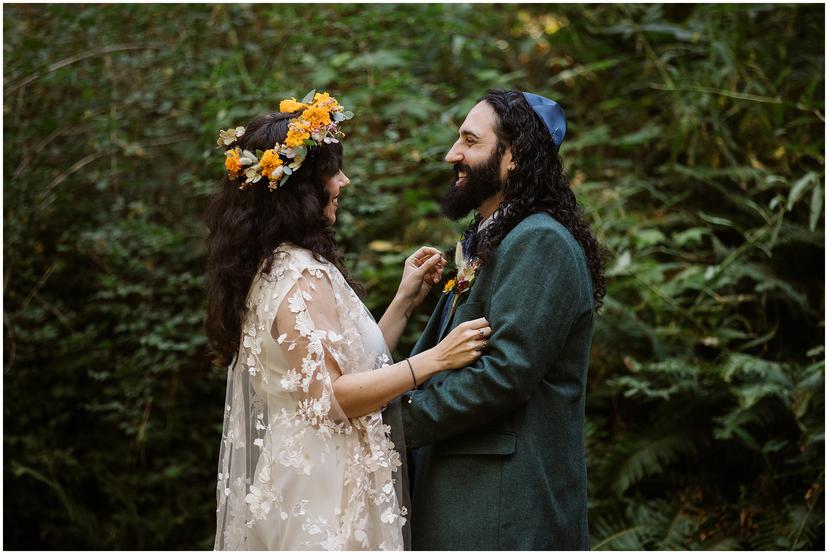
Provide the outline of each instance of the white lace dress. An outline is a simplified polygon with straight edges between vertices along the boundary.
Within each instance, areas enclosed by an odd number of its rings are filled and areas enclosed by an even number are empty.
[[[236,362],[228,369],[227,393],[218,470],[216,550],[401,550],[404,546],[402,529],[405,523],[403,459],[391,439],[391,426],[386,423],[396,406],[353,419],[346,418],[335,400],[331,381],[340,374],[374,370],[392,361],[377,323],[334,265],[316,260],[310,251],[285,243],[278,248],[271,269],[255,277],[247,301],[242,341]]]

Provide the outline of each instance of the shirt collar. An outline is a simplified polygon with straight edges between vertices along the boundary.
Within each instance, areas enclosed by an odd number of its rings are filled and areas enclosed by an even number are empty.
[[[494,219],[498,214],[500,210],[498,209],[493,212],[489,217],[479,223],[477,230],[477,233],[479,233],[494,222]]]

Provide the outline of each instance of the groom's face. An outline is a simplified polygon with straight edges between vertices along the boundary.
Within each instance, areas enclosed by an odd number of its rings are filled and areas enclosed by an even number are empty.
[[[511,158],[511,154],[508,148],[499,148],[497,137],[495,133],[496,113],[488,103],[480,102],[470,111],[458,132],[459,137],[445,158],[454,168],[455,178],[441,201],[442,210],[450,219],[460,219],[498,193],[506,177]]]

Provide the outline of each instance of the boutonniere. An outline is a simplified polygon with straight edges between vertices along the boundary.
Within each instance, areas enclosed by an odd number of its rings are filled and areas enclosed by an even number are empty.
[[[470,289],[480,265],[479,257],[472,257],[467,260],[463,255],[462,243],[458,241],[455,251],[455,258],[456,274],[446,282],[443,291],[444,295],[455,290],[455,295],[452,308],[456,307],[461,295],[467,293]]]

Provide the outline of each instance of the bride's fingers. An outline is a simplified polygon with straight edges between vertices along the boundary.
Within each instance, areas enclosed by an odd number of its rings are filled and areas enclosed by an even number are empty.
[[[427,246],[422,246],[414,253],[409,257],[415,264],[416,266],[420,266],[424,262],[428,260],[429,258],[435,254],[440,254],[441,252],[435,248]]]
[[[489,323],[485,317],[480,318],[476,319],[463,323],[466,327],[473,330],[477,330],[489,326]]]
[[[444,271],[444,267],[440,265],[439,260],[436,265],[435,265],[428,271],[428,275],[431,276],[441,276]]]
[[[417,269],[417,271],[421,276],[426,277],[429,273],[433,271],[441,256],[439,252],[437,252],[424,261]]]
[[[473,344],[478,344],[487,341],[491,335],[491,328],[489,327],[469,331],[467,337],[467,341]]]

